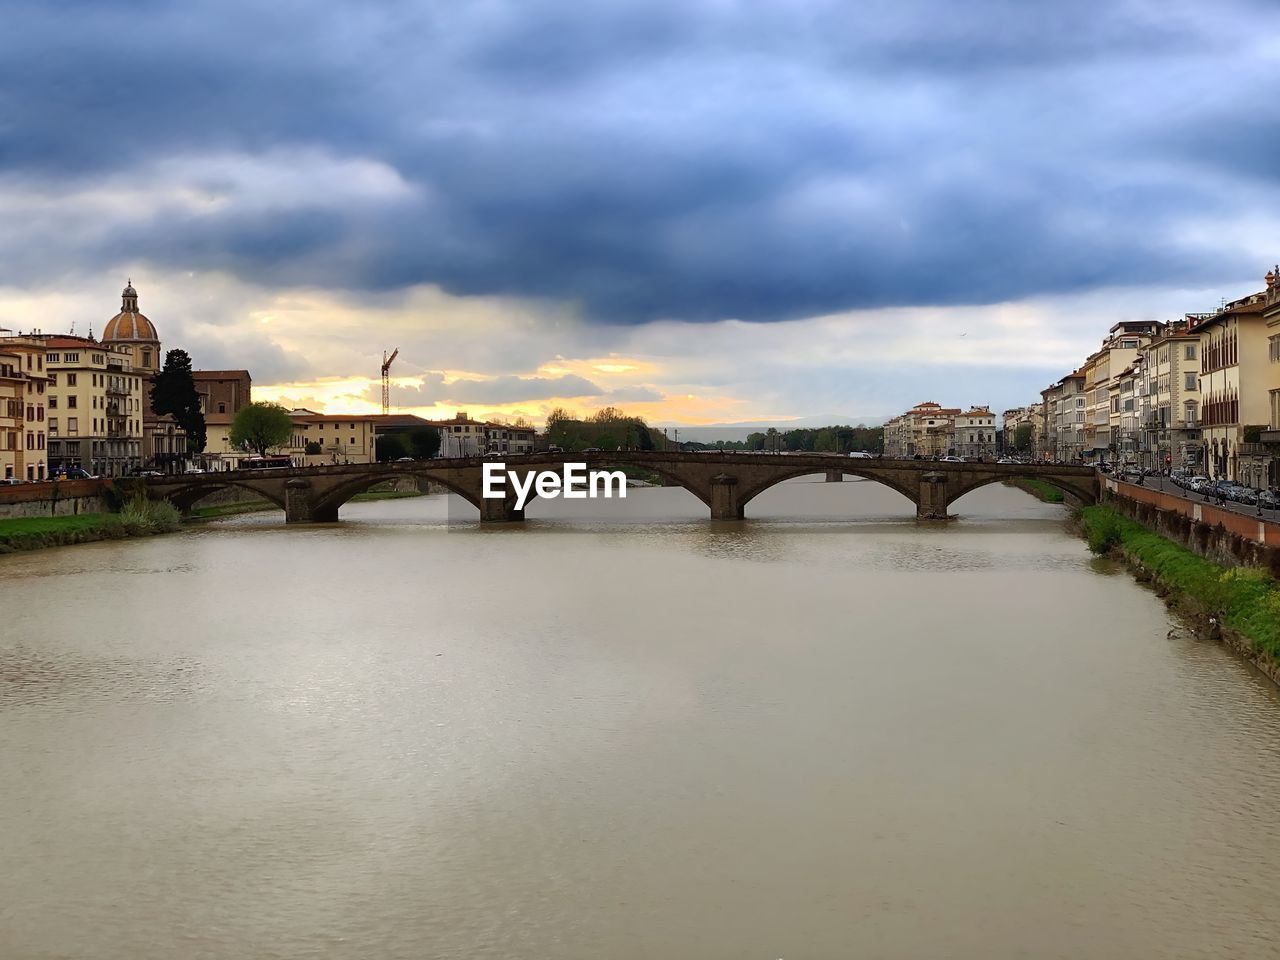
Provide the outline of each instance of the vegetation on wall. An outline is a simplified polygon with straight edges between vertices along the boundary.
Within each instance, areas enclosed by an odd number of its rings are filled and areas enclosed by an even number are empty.
[[[1280,584],[1264,571],[1252,568],[1225,568],[1182,547],[1124,516],[1108,505],[1085,507],[1078,515],[1091,550],[1099,554],[1117,552],[1148,572],[1159,585],[1170,592],[1174,601],[1184,601],[1216,617],[1222,625],[1248,640],[1254,648],[1274,659],[1280,659]]]

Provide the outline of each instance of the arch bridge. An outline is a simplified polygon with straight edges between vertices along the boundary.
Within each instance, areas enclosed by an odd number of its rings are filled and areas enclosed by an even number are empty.
[[[920,460],[851,458],[832,454],[786,454],[619,451],[569,454],[543,453],[496,459],[516,475],[562,468],[565,463],[585,463],[588,469],[638,467],[662,477],[665,484],[684,487],[707,506],[714,520],[743,520],[745,505],[771,486],[791,478],[820,473],[834,481],[848,475],[876,481],[897,490],[913,502],[919,519],[948,519],[948,507],[961,496],[984,485],[1016,478],[1037,478],[1078,501],[1094,504],[1099,496],[1096,472],[1090,467],[1043,464],[958,463]],[[341,506],[355,495],[380,482],[409,476],[442,484],[478,508],[482,522],[523,521],[523,510],[516,510],[514,492],[502,500],[482,497],[483,466],[496,458],[473,457],[397,463],[244,470],[149,479],[148,492],[153,499],[168,499],[185,512],[201,499],[219,489],[234,487],[250,490],[284,510],[288,523],[335,522]]]

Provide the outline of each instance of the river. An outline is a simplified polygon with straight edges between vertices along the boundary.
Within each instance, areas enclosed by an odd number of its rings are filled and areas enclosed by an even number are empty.
[[[683,489],[634,490],[625,502],[535,502],[525,529],[450,523],[445,497],[346,505],[339,526],[285,527],[277,513],[245,516],[150,540],[94,544],[0,559],[0,958],[361,958],[683,958],[1274,958],[1280,922],[1280,709],[1275,689],[1221,647],[1183,636],[1159,599],[1065,531],[1063,510],[1006,487],[985,487],[957,503],[957,523],[917,525],[906,499],[874,483],[783,483],[750,503],[747,523],[713,525]]]

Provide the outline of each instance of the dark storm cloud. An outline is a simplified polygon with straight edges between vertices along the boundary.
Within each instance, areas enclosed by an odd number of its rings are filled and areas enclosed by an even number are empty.
[[[659,318],[768,320],[875,305],[984,303],[1119,284],[1200,284],[1254,272],[1274,251],[1243,251],[1222,238],[1275,187],[1280,108],[1271,96],[1275,53],[1259,46],[1266,5],[1121,2],[1035,4],[1006,0],[953,4],[653,0],[647,3],[515,2],[359,5],[196,1],[8,4],[8,54],[0,63],[0,189],[49,196],[49,211],[27,208],[40,245],[12,229],[0,242],[0,281],[45,282],[67,269],[141,259],[184,270],[228,269],[250,282],[380,290],[433,282],[453,293],[540,297],[579,304],[587,321],[631,323]],[[100,186],[137,196],[131,209],[60,207],[56,198]],[[370,188],[342,165],[361,161],[388,172],[401,189]],[[262,163],[302,185],[293,192],[254,186]],[[252,169],[236,177],[237,157]]]

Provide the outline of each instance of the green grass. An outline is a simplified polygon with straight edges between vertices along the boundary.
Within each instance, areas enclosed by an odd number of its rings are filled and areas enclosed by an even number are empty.
[[[1009,485],[1022,489],[1032,494],[1042,501],[1050,503],[1064,503],[1064,495],[1062,491],[1045,482],[1032,478],[1019,478],[1007,481]]]
[[[121,538],[127,535],[119,515],[94,513],[52,517],[0,519],[0,553],[34,549],[107,539]]]
[[[177,530],[180,524],[180,513],[168,502],[136,499],[126,503],[118,514],[98,513],[49,517],[0,519],[0,553],[6,553],[135,536],[146,536]]]
[[[1280,584],[1264,571],[1252,568],[1225,568],[1192,552],[1149,530],[1106,505],[1085,507],[1078,515],[1091,549],[1098,554],[1118,549],[1151,572],[1154,578],[1177,599],[1186,599],[1217,617],[1222,624],[1248,639],[1254,647],[1280,661]]]

